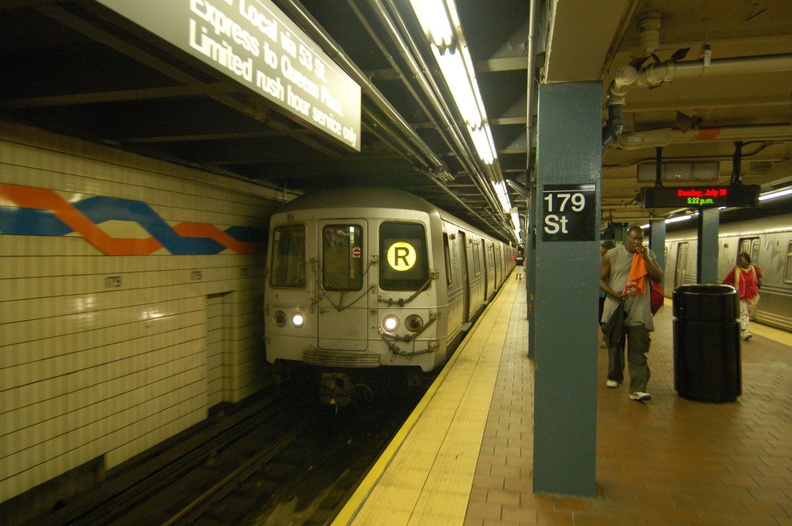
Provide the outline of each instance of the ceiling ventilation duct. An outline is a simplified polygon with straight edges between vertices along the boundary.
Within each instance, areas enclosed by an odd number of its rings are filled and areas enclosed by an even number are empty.
[[[620,138],[624,125],[623,110],[628,92],[635,87],[644,88],[657,87],[675,80],[728,75],[748,75],[762,73],[792,71],[792,54],[741,57],[711,60],[711,50],[707,44],[703,46],[700,60],[680,62],[687,49],[680,50],[668,60],[662,62],[652,53],[659,47],[660,13],[651,11],[641,19],[640,48],[645,57],[653,56],[657,62],[641,67],[644,57],[635,62],[636,66],[630,64],[620,67],[608,89],[608,119],[602,131],[602,143],[603,149],[616,142],[616,146],[622,148],[641,148],[662,146],[671,142],[670,138],[665,142],[656,137],[652,140],[647,140],[644,132],[643,138],[627,139]],[[695,129],[690,139],[695,139]],[[691,132],[680,132],[686,135]]]

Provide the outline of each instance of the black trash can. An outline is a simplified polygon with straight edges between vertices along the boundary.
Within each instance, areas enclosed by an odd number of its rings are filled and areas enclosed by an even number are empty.
[[[738,291],[729,285],[681,285],[673,293],[674,384],[675,389],[680,397],[696,401],[717,403],[732,402],[741,394],[741,347],[739,318],[740,314]]]

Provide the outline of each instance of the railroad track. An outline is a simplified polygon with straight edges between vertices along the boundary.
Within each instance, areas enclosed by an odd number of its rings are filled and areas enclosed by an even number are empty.
[[[331,409],[315,405],[315,401],[306,401],[292,390],[282,390],[258,401],[247,408],[224,418],[180,443],[104,482],[99,487],[76,498],[61,509],[36,518],[28,523],[39,525],[89,525],[137,526],[144,525],[227,524],[237,526],[248,524],[272,524],[317,525],[330,523],[411,411],[421,394],[365,405],[337,414]]]

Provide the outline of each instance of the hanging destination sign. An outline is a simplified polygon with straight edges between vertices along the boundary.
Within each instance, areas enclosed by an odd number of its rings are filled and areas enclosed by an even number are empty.
[[[760,185],[730,185],[724,186],[645,187],[641,189],[641,203],[643,208],[697,208],[757,206],[760,190]]]
[[[96,0],[101,4],[188,53],[285,110],[299,121],[327,134],[349,149],[360,151],[361,88],[292,21],[269,0]]]

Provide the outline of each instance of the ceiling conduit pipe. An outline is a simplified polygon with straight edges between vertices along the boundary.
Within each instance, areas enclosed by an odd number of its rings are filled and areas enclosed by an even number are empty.
[[[526,144],[527,148],[526,165],[526,182],[535,183],[533,171],[534,159],[532,155],[535,146],[533,121],[535,90],[536,45],[536,38],[538,14],[538,2],[534,1],[529,1],[529,22],[527,44],[527,72],[526,103]]]
[[[401,116],[398,112],[369,80],[368,78],[325,32],[318,23],[304,8],[301,4],[293,0],[284,0],[279,4],[283,10],[311,36],[329,56],[335,60],[364,90],[381,111],[385,113],[418,151],[413,153],[416,158],[420,158],[419,152],[426,158],[423,162],[432,173],[439,174],[445,172],[446,168],[441,161]],[[489,223],[440,182],[435,178],[431,178],[434,182],[474,216],[478,218],[484,223]],[[380,133],[387,132],[393,137],[392,141],[404,144],[402,138],[386,129],[377,119],[373,119],[375,124],[381,127]],[[369,116],[373,117],[372,113],[368,111]],[[498,229],[491,225],[494,230]]]
[[[706,58],[701,60],[681,62],[668,61],[649,65],[638,71],[631,65],[623,66],[617,73],[608,90],[609,119],[603,130],[603,149],[617,139],[623,127],[622,108],[625,103],[627,93],[634,87],[646,88],[659,86],[677,79],[718,76],[792,71],[792,53],[752,57],[741,57],[713,60]]]
[[[422,58],[403,21],[399,17],[400,28],[396,28],[396,20],[386,11],[381,2],[369,0],[369,4],[381,23],[387,28],[391,39],[401,51],[402,58],[406,61],[410,71],[427,97],[431,101],[435,111],[442,117],[446,129],[450,130],[460,158],[482,194],[496,211],[501,212],[502,208],[498,199],[491,185],[486,181],[482,181],[476,166],[476,162],[469,154],[470,148],[465,144],[462,132],[455,120],[449,118],[450,110],[443,99],[438,98],[439,88],[431,76],[424,73],[430,70]],[[385,2],[392,12],[398,12],[393,3],[389,0]],[[371,36],[376,40],[376,36],[372,32]],[[371,32],[370,27],[366,25],[367,29]]]
[[[385,26],[392,41],[400,48],[402,57],[408,64],[411,74],[419,83],[424,95],[433,102],[436,112],[444,119],[443,127],[438,124],[429,108],[424,104],[411,83],[404,81],[407,76],[379,37],[379,33],[373,28],[353,0],[347,0],[347,4],[356,15],[372,39],[377,45],[395,72],[398,78],[402,79],[403,83],[432,124],[439,129],[443,128],[458,132],[452,125],[445,114],[437,110],[438,102],[433,98],[434,94],[428,89],[426,80],[419,75],[419,68],[413,56],[406,51],[406,45],[393,26],[393,22],[383,10],[380,4],[371,5],[381,23]],[[446,135],[442,133],[442,137],[449,150],[453,150],[453,146]]]
[[[374,102],[380,110],[384,112],[404,135],[408,137],[411,144],[423,158],[425,163],[431,171],[439,173],[445,171],[445,167],[430,148],[417,134],[370,81],[367,77],[327,34],[314,18],[310,15],[300,3],[294,0],[283,0],[278,4],[290,17],[297,24],[333,59],[362,87],[364,91]]]

